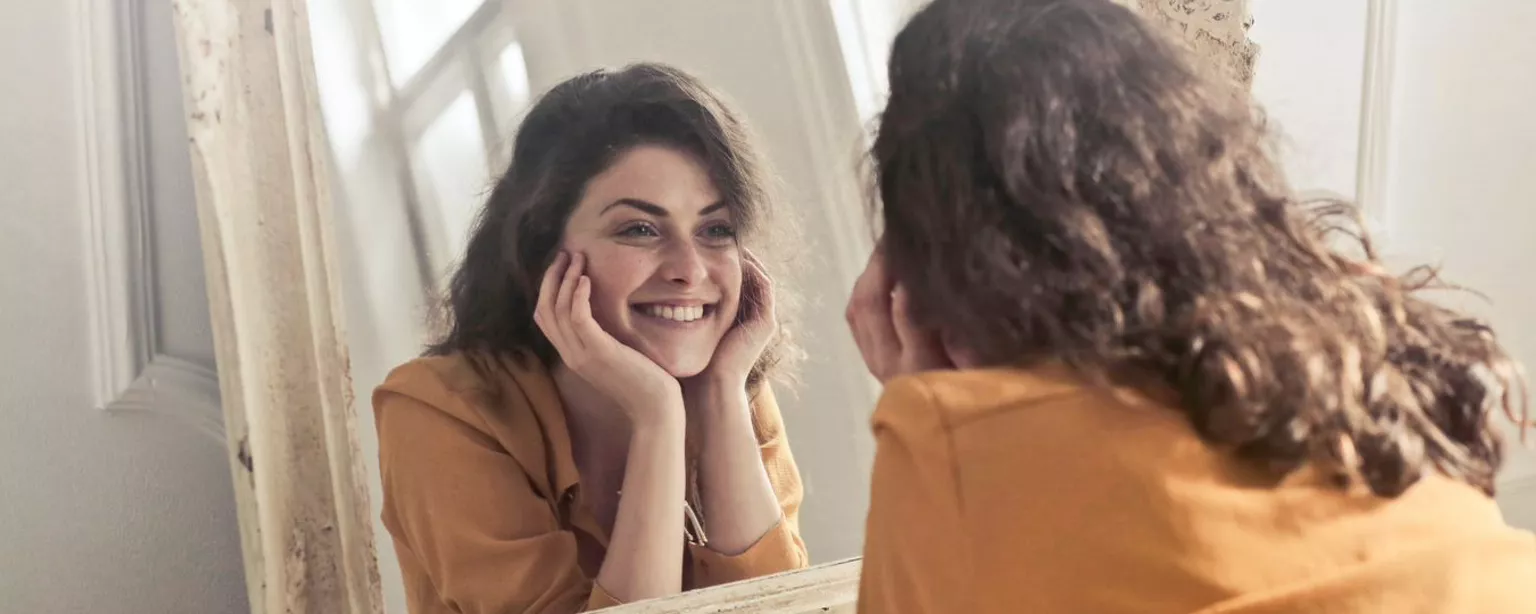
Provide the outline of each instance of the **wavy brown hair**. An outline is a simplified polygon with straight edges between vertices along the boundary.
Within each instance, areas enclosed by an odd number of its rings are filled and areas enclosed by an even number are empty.
[[[873,150],[886,266],[910,292],[915,316],[988,366],[1062,361],[1102,382],[1126,369],[1153,374],[1177,393],[1187,416],[1204,439],[1282,476],[1313,463],[1346,483],[1363,481],[1375,495],[1396,496],[1433,469],[1492,494],[1503,452],[1491,418],[1497,408],[1525,423],[1523,375],[1485,324],[1421,298],[1420,291],[1437,284],[1432,268],[1396,278],[1383,271],[1360,224],[1351,228],[1363,255],[1346,255],[1328,235],[1344,205],[1317,207],[1300,202],[1282,174],[1261,114],[1236,88],[1211,78],[1154,25],[1109,0],[937,0],[918,13],[896,37],[889,66],[890,95]]]
[[[750,249],[777,282],[784,264],[777,249],[793,231],[792,219],[778,208],[770,175],[747,125],[720,97],[695,78],[666,64],[640,63],[617,70],[599,70],[576,76],[553,87],[532,106],[517,129],[509,168],[495,184],[474,225],[464,256],[451,277],[446,299],[436,315],[446,332],[426,349],[429,356],[465,353],[475,357],[531,353],[548,366],[558,362],[558,353],[533,321],[541,279],[553,260],[570,216],[591,179],[612,165],[624,153],[641,144],[677,148],[699,160],[730,212],[739,242]],[[786,329],[794,301],[782,282],[774,284],[781,331],[749,374],[748,385],[753,389],[778,367],[797,355]]]

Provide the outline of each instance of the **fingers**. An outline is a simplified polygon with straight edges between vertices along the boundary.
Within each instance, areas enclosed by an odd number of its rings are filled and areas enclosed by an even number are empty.
[[[898,340],[903,347],[907,347],[919,343],[924,333],[913,323],[911,315],[910,296],[905,287],[897,287],[892,293],[891,297],[892,303],[891,311],[892,315],[892,326]]]
[[[534,317],[536,323],[544,334],[558,350],[565,345],[564,340],[556,323],[555,312],[555,305],[562,280],[569,264],[569,255],[561,251],[546,271],[541,281]]]
[[[596,322],[592,315],[591,306],[591,295],[592,291],[590,278],[582,274],[577,281],[572,296],[572,304],[569,316],[569,327],[573,335],[579,339],[583,347],[589,350],[599,347],[611,338]]]
[[[740,309],[742,314],[740,320],[745,323],[762,322],[777,326],[777,322],[774,298],[773,282],[759,260],[749,252],[744,251],[742,300]]]
[[[891,283],[885,272],[880,252],[873,253],[864,272],[856,282],[846,315],[857,344],[866,363],[872,374],[883,381],[901,355],[902,348],[892,320]]]
[[[572,351],[580,351],[583,347],[583,338],[574,331],[571,325],[571,321],[575,290],[578,283],[584,272],[585,259],[583,255],[578,253],[570,256],[570,263],[562,277],[553,310],[555,326],[560,329],[560,334],[564,337]]]
[[[570,265],[564,270],[558,287],[558,291],[554,308],[557,315],[569,316],[573,296],[577,283],[583,272],[583,258],[581,254],[570,255]]]

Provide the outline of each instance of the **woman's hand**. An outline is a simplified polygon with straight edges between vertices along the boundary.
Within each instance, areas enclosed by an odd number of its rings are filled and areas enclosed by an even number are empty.
[[[881,247],[877,246],[865,270],[856,282],[846,312],[846,318],[865,362],[871,373],[882,383],[898,376],[923,371],[956,368],[938,332],[921,328],[911,317],[909,297],[905,289],[898,286],[885,267]]]
[[[696,382],[742,390],[751,371],[777,333],[778,326],[772,281],[758,260],[749,252],[743,250],[743,280],[736,321],[723,337],[705,371],[691,380]]]
[[[684,420],[681,390],[678,381],[648,357],[621,343],[601,328],[591,315],[591,280],[584,274],[585,258],[580,254],[570,255],[562,251],[543,277],[534,320],[558,352],[563,364],[625,410],[636,428],[666,424],[681,426]]]

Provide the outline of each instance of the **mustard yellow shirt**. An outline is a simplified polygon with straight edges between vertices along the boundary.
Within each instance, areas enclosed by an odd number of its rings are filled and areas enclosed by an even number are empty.
[[[463,355],[417,359],[396,369],[374,393],[383,488],[383,521],[394,541],[412,614],[462,613],[575,612],[615,605],[619,602],[593,583],[610,538],[587,509],[560,398],[550,374],[535,360],[507,357],[493,362],[495,378],[482,378]],[[800,477],[784,435],[780,414],[768,386],[752,400],[753,421],[764,465],[783,512],[783,521],[745,552],[729,557],[703,546],[685,545],[685,590],[719,584],[805,567],[808,558],[798,530],[798,513],[803,495]]]
[[[1339,491],[1314,471],[1297,472],[1278,485],[1200,439],[1181,413],[1133,389],[1092,389],[1060,369],[935,372],[890,382],[873,417],[877,447],[858,610],[871,613],[994,612],[1139,614],[1381,613],[1492,614],[1536,613],[1536,538],[1506,526],[1493,500],[1470,486],[1432,474],[1396,499],[1380,499],[1360,490]]]

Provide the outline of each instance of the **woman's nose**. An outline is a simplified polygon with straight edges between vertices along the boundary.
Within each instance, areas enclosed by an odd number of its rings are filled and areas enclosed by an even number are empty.
[[[677,241],[668,246],[664,253],[661,267],[659,273],[668,281],[675,284],[688,286],[701,283],[707,275],[707,271],[704,260],[697,248],[691,241]]]

